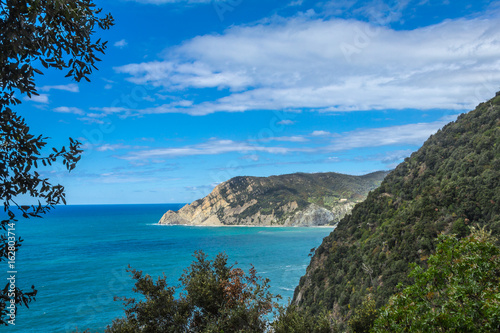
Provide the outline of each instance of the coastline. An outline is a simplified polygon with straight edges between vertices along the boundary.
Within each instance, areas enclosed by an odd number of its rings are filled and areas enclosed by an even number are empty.
[[[281,304],[286,306],[286,299],[293,297],[293,291],[301,276],[305,274],[310,259],[308,255],[311,248],[315,247],[330,233],[331,229],[297,228],[226,228],[198,227],[158,228],[158,215],[165,211],[162,205],[98,205],[92,206],[65,206],[44,217],[43,222],[31,219],[19,225],[19,232],[26,240],[21,249],[23,257],[23,275],[26,280],[33,280],[40,289],[36,302],[28,309],[19,309],[15,326],[6,331],[14,333],[33,332],[33,327],[39,327],[40,332],[66,333],[74,331],[76,326],[87,328],[92,332],[103,332],[113,319],[123,316],[123,302],[114,302],[114,296],[129,295],[134,284],[126,270],[128,263],[154,277],[167,274],[169,285],[174,284],[193,260],[192,254],[199,249],[211,256],[224,251],[230,263],[238,262],[240,267],[246,270],[253,264],[260,275],[271,280],[272,293],[282,295],[284,300]],[[97,304],[89,295],[100,295]],[[89,315],[81,316],[82,310]],[[176,209],[174,205],[166,208]],[[93,251],[87,252],[91,246]]]
[[[191,227],[207,227],[211,228],[228,227],[244,227],[259,228],[257,227],[264,228],[330,228],[334,229],[337,227],[332,225],[322,226],[293,226],[275,225],[277,226],[270,225],[272,226],[266,225],[202,225],[180,224],[163,224],[156,223],[151,225],[163,226],[174,227],[174,226]]]

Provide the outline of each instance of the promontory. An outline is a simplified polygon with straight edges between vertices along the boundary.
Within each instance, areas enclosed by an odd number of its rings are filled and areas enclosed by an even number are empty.
[[[177,225],[223,226],[335,226],[338,221],[351,211],[355,204],[364,200],[369,192],[378,187],[388,172],[384,171],[378,171],[367,175],[359,176],[348,175],[330,172],[326,173],[298,173],[266,177],[241,176],[232,178],[216,186],[210,194],[203,198],[186,205],[179,210],[166,212],[158,224]]]

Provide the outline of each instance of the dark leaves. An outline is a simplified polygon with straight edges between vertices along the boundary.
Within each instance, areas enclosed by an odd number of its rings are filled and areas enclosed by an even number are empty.
[[[42,155],[42,150],[47,144],[47,137],[30,135],[30,130],[24,120],[13,112],[9,106],[21,104],[21,100],[13,96],[24,94],[29,97],[38,95],[34,78],[36,74],[43,75],[42,71],[34,67],[53,68],[60,70],[68,69],[67,76],[79,81],[83,78],[88,81],[96,62],[101,60],[94,55],[105,51],[107,45],[99,39],[94,44],[93,35],[97,28],[105,30],[113,26],[113,17],[109,14],[99,18],[100,11],[91,0],[53,1],[25,0],[0,0],[0,189],[0,196],[4,204],[5,218],[0,222],[0,227],[5,231],[10,223],[17,221],[16,214],[25,218],[40,217],[60,202],[65,203],[64,186],[51,184],[48,179],[43,179],[37,171],[41,166],[50,167],[53,163],[60,162],[70,171],[74,169],[81,156],[80,142],[70,139],[70,147],[53,148],[50,155]],[[31,292],[16,291],[16,304],[26,306],[35,299],[36,291],[33,286]],[[0,324],[6,324],[6,288],[0,294]],[[1,233],[0,238],[0,262],[5,261],[8,255],[7,237]],[[38,199],[38,205],[21,206],[16,203],[17,196],[29,197]],[[20,246],[21,240],[17,239],[15,250]]]

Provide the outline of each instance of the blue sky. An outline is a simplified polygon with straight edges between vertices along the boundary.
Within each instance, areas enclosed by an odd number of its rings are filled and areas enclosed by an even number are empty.
[[[70,136],[84,142],[85,154],[76,169],[69,174],[60,166],[45,170],[44,175],[66,187],[68,204],[123,203],[175,203],[190,202],[207,194],[220,182],[239,175],[264,176],[297,172],[337,172],[357,175],[392,168],[420,147],[427,138],[448,122],[493,96],[500,86],[500,3],[495,1],[408,0],[402,1],[212,0],[98,0],[97,4],[115,17],[116,24],[111,30],[96,34],[109,42],[109,46],[90,82],[74,83],[55,70],[36,78],[40,96],[23,102],[17,109],[27,120],[33,131],[50,137],[49,146],[66,145]]]

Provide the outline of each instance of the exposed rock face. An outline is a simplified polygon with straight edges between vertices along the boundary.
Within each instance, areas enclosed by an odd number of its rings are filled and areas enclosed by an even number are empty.
[[[211,226],[230,225],[280,226],[317,226],[334,225],[343,217],[350,212],[354,205],[365,198],[368,192],[378,186],[387,173],[382,171],[363,176],[352,176],[333,173],[305,174],[296,174],[266,177],[236,177],[218,185],[209,195],[183,207],[178,212],[170,211],[166,212],[160,220],[158,224]]]

